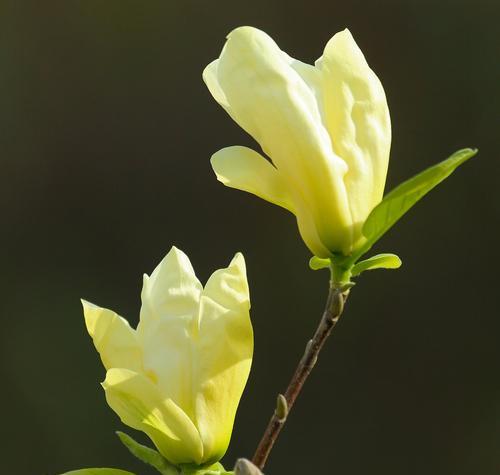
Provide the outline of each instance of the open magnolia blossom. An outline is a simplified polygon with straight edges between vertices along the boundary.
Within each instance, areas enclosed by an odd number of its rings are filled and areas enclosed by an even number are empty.
[[[238,252],[227,268],[214,271],[204,288],[197,278],[187,256],[174,246],[150,276],[144,275],[140,321],[136,330],[131,328],[128,322],[112,311],[83,302],[86,325],[107,371],[103,385],[108,403],[126,425],[147,433],[165,459],[177,465],[188,464],[199,466],[216,462],[224,455],[229,443],[237,407],[249,374],[253,351],[253,334],[249,314],[250,304],[244,257]]]
[[[338,254],[349,255],[365,243],[362,228],[369,214],[383,197],[391,142],[390,118],[384,89],[348,30],[337,33],[327,44],[322,57],[313,66],[301,62],[284,53],[266,33],[251,27],[240,27],[231,32],[219,58],[207,66],[203,74],[204,80],[214,98],[242,128],[255,138],[272,163],[254,150],[240,146],[224,148],[212,156],[212,165],[219,180],[227,186],[247,191],[287,209],[296,215],[301,236],[314,255],[325,258]]]

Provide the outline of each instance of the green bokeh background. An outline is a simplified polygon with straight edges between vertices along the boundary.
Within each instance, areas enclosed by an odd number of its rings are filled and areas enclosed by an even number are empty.
[[[209,155],[225,145],[254,143],[211,98],[200,78],[203,67],[218,55],[226,33],[244,23],[265,29],[288,53],[310,63],[321,54],[323,45],[335,32],[348,26],[386,88],[393,124],[393,146],[387,189],[465,145],[479,147],[481,153],[421,202],[383,240],[376,250],[397,253],[404,259],[402,270],[364,274],[353,291],[346,311],[295,408],[269,462],[266,474],[413,475],[497,475],[500,471],[500,360],[498,300],[499,161],[494,145],[499,135],[498,1],[450,1],[400,0],[364,1],[276,0],[232,1],[33,0],[0,2],[0,257],[1,473],[17,475],[52,475],[83,466],[117,466],[145,475],[151,473],[129,456],[112,431],[124,428],[106,404],[99,383],[105,374],[84,327],[79,297],[116,310],[136,324],[142,273],[151,272],[173,243],[187,252],[203,281],[241,249],[247,258],[256,342],[253,370],[237,416],[233,440],[224,462],[230,468],[237,456],[251,456],[272,411],[276,393],[282,391],[322,310],[328,274],[307,269],[309,254],[299,238],[293,216],[250,195],[227,189],[217,182],[209,165]]]

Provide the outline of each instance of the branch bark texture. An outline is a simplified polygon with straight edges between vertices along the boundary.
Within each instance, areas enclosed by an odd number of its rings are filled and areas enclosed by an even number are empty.
[[[287,413],[291,410],[303,386],[316,363],[318,356],[328,337],[341,316],[349,291],[342,286],[338,287],[331,284],[325,309],[319,324],[312,338],[308,341],[305,352],[298,365],[292,377],[284,394],[284,398],[287,406]],[[267,427],[253,457],[252,462],[262,471],[271,451],[286,421],[286,417],[283,417],[283,411],[275,411],[269,422]]]

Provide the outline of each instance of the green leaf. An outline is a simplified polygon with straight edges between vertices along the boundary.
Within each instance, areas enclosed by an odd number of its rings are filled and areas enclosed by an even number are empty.
[[[130,472],[118,469],[106,468],[88,468],[86,469],[82,469],[64,473],[63,475],[135,475]]]
[[[376,255],[364,260],[360,261],[354,265],[351,271],[351,275],[354,277],[358,275],[367,270],[372,270],[381,268],[388,269],[396,269],[400,267],[402,263],[401,259],[397,255],[388,253]]]
[[[355,252],[354,261],[370,249],[373,244],[377,241],[416,203],[431,190],[446,178],[459,166],[477,153],[477,149],[464,149],[456,152],[449,158],[427,169],[399,185],[384,197],[382,201],[374,208],[368,217],[362,229],[367,241],[358,252]]]
[[[127,449],[137,458],[143,462],[150,465],[163,475],[179,475],[179,469],[165,459],[160,453],[155,450],[137,442],[134,439],[123,432],[117,431],[116,433]]]
[[[327,268],[329,267],[331,263],[330,259],[326,258],[320,258],[316,256],[314,256],[310,258],[309,263],[309,267],[313,270],[318,270],[322,269]]]

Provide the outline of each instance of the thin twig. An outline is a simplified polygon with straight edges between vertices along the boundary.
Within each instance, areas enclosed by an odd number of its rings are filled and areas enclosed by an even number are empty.
[[[287,413],[290,411],[315,364],[322,348],[329,335],[341,316],[349,290],[344,288],[331,285],[325,309],[318,327],[316,330],[312,339],[308,341],[305,352],[298,365],[284,395],[286,401]],[[252,462],[262,471],[270,453],[286,420],[281,414],[275,412],[271,418],[253,457]]]

